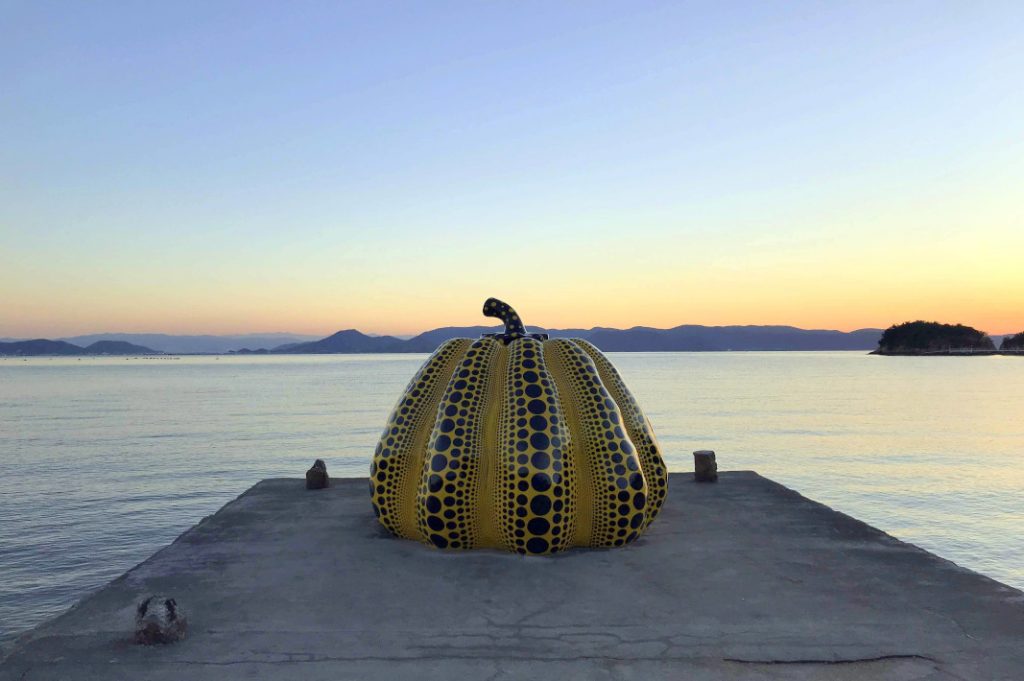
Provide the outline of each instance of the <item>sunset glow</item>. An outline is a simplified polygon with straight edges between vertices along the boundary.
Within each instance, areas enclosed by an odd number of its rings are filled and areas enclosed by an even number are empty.
[[[175,3],[159,8],[24,3],[7,9],[0,44],[5,94],[0,116],[6,139],[0,154],[0,337],[50,337],[96,332],[233,333],[267,331],[325,334],[344,328],[403,335],[445,325],[483,324],[479,305],[489,295],[508,300],[530,324],[555,327],[777,324],[849,330],[918,319],[965,323],[995,334],[1024,331],[1024,115],[1024,24],[1019,5],[951,3],[782,6],[768,12],[761,4],[683,7],[674,3],[545,6],[545,17],[500,5],[323,6],[299,14],[281,6]]]

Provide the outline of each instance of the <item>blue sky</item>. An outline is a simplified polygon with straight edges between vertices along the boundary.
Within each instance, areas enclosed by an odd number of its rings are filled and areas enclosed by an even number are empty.
[[[880,326],[920,316],[975,324],[994,333],[1024,329],[1024,285],[1016,255],[1024,244],[1018,189],[1024,182],[1024,49],[1024,7],[1018,3],[81,3],[5,2],[0,23],[0,235],[3,245],[0,291],[13,303],[0,313],[0,335],[53,335],[106,330],[228,332],[270,330],[328,332],[344,327],[395,333],[475,320],[484,297],[503,295],[534,322],[551,326],[705,323],[784,323],[841,328]]]

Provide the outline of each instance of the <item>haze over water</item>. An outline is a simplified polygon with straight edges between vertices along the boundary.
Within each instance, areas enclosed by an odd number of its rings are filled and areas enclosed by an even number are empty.
[[[365,476],[376,440],[392,405],[424,355],[333,355],[156,359],[0,359],[0,640],[4,641],[60,611],[145,558],[264,477],[301,476],[315,458],[325,458],[332,476]],[[883,358],[857,353],[635,353],[610,355],[652,420],[671,471],[692,471],[692,449],[716,449],[722,469],[753,469],[800,492],[967,567],[1022,589],[1024,582],[1024,358]]]

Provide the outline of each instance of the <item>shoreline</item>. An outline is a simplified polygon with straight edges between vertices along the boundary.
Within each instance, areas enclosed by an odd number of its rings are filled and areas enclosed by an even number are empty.
[[[425,351],[373,351],[371,352],[331,352],[309,353],[269,352],[184,353],[168,353],[109,355],[0,355],[0,360],[57,359],[79,360],[87,359],[163,360],[198,357],[304,357],[387,355],[401,356],[430,355]],[[953,356],[957,357],[978,356],[1024,356],[1024,350],[990,350],[972,352],[950,351],[919,352],[915,351],[885,351],[857,349],[758,349],[726,350],[621,350],[607,351],[611,354],[742,354],[765,353],[777,354],[792,353],[862,353],[875,356]]]
[[[949,356],[960,357],[983,356],[1024,356],[1024,350],[1005,350],[951,351],[880,351],[876,350],[869,353],[869,355],[884,356]]]

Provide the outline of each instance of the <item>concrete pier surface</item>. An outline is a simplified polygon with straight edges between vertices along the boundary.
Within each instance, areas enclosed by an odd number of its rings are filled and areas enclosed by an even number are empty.
[[[691,475],[672,474],[666,508],[645,537],[626,549],[572,552],[555,557],[529,558],[494,552],[445,553],[386,535],[372,516],[365,480],[332,479],[329,489],[306,491],[302,479],[271,479],[258,484],[161,551],[59,617],[23,636],[0,666],[0,679],[153,679],[178,681],[212,679],[560,679],[964,679],[972,681],[1024,679],[1024,594],[916,548],[750,472],[722,472],[718,484],[694,484]],[[165,646],[142,646],[131,643],[135,604],[150,592],[172,596],[188,611],[190,632],[185,641]]]

